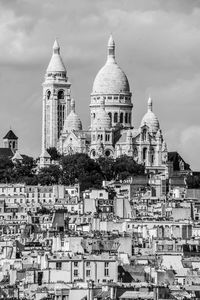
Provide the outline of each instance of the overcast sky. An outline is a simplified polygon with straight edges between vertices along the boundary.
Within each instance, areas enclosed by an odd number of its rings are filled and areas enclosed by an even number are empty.
[[[116,55],[117,61],[128,77],[133,97],[133,125],[137,128],[140,124],[142,117],[147,109],[147,100],[149,93],[153,99],[154,111],[159,120],[169,151],[178,151],[194,170],[200,170],[200,0],[32,0],[0,0],[0,137],[4,136],[11,126],[19,138],[19,152],[38,157],[41,151],[42,84],[47,66],[51,57],[53,41],[57,37],[61,47],[61,53],[68,72],[69,79],[72,84],[72,94],[76,102],[76,110],[82,120],[84,128],[89,127],[89,106],[91,89],[96,74],[105,62],[107,41],[111,31],[116,44]]]

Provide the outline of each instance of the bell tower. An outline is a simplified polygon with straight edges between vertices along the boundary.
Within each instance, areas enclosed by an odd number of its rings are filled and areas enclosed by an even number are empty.
[[[67,72],[64,64],[61,57],[60,52],[60,47],[56,39],[53,46],[53,51],[52,56],[46,71],[45,78],[43,85],[43,104],[42,127],[42,151],[50,147],[57,147],[57,143],[63,128],[65,117],[70,113],[71,91],[70,89],[71,85],[69,81],[68,82]]]

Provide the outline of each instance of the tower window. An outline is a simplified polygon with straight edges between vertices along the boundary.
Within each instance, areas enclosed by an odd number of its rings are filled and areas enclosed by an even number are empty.
[[[125,116],[125,123],[128,123],[128,113],[126,113]]]
[[[152,149],[151,154],[151,163],[154,164],[154,149]]]
[[[51,93],[48,89],[46,96],[47,94],[47,98],[49,101],[51,94]]]
[[[118,121],[118,113],[114,113],[114,122],[117,123]]]
[[[120,116],[120,123],[123,123],[123,113],[121,111]]]
[[[111,122],[112,120],[112,113],[110,111],[108,114],[110,118]]]
[[[64,99],[64,91],[62,90],[61,89],[58,93],[58,99]]]
[[[147,137],[147,133],[146,129],[144,129],[142,135],[143,142],[144,141],[146,141]]]
[[[143,148],[143,161],[145,161],[147,157],[147,148]]]
[[[131,113],[129,113],[129,122],[131,125]]]

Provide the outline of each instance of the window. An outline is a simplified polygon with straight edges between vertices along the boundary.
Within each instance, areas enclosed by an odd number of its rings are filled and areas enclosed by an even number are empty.
[[[86,263],[86,267],[90,267],[90,262],[88,260]]]
[[[131,123],[131,113],[129,113],[129,123]]]
[[[107,150],[106,149],[105,154],[108,158],[110,156],[110,152],[111,151]]]
[[[58,99],[64,99],[64,91],[62,90],[61,89],[58,93]]]
[[[109,276],[109,264],[110,263],[106,262],[104,264],[104,275],[105,277]]]
[[[117,123],[118,121],[118,113],[114,113],[114,122]]]
[[[62,262],[56,262],[56,270],[61,270],[62,268]]]
[[[75,269],[74,272],[74,277],[77,277],[78,275],[78,269]]]
[[[78,262],[76,260],[74,263],[74,267],[78,267]]]
[[[147,148],[144,148],[143,151],[143,159],[145,162],[147,155]]]
[[[128,113],[126,113],[125,116],[125,123],[128,123]]]
[[[48,90],[46,95],[48,100],[50,99],[51,94],[52,93]]]
[[[143,142],[144,141],[146,141],[147,137],[147,133],[146,129],[144,129],[142,135]]]
[[[110,111],[108,114],[110,118],[111,122],[112,120],[112,113]]]
[[[89,271],[91,270],[86,270],[86,277],[90,277],[91,272]]]
[[[120,123],[123,123],[123,113],[121,111],[120,116]]]

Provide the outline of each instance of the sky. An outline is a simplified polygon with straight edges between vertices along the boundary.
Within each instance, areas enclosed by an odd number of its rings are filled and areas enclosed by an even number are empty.
[[[132,93],[133,111],[133,124],[135,128],[139,128],[141,120],[147,109],[147,99],[150,94],[153,100],[153,109],[158,118],[169,151],[178,151],[185,161],[190,164],[192,170],[200,170],[200,4],[200,0],[55,0],[0,0],[0,141],[11,127],[19,138],[19,149],[20,153],[38,157],[41,151],[42,105],[42,86],[46,69],[52,54],[52,46],[56,37],[59,41],[62,57],[67,69],[69,80],[72,85],[72,95],[76,102],[76,111],[79,115],[86,130],[89,125],[89,110],[90,96],[94,79],[99,69],[105,64],[107,42],[111,32],[116,44],[116,58],[118,63],[127,75]]]

